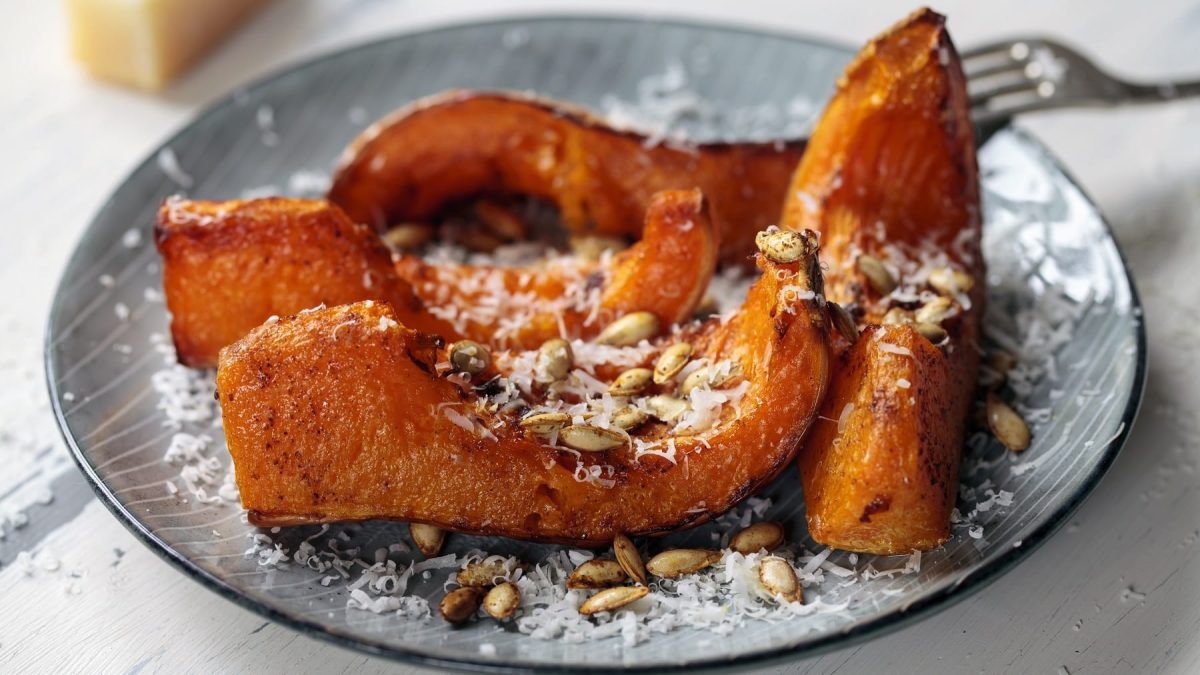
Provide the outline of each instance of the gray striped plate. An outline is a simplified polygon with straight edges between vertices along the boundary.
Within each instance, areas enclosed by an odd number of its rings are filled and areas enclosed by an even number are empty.
[[[801,134],[852,52],[820,41],[724,28],[636,20],[571,18],[525,20],[462,26],[386,39],[304,63],[234,94],[205,111],[130,175],[96,216],[65,270],[49,319],[46,350],[48,380],[61,429],[82,469],[113,513],[165,559],[226,597],[289,626],[367,651],[428,664],[488,668],[664,670],[687,666],[745,665],[807,653],[873,634],[963,597],[1022,558],[1060,526],[1110,466],[1134,419],[1145,371],[1145,344],[1136,293],[1110,231],[1091,202],[1037,142],[1016,130],[1001,130],[982,148],[989,275],[988,337],[1000,343],[1021,342],[1027,375],[1020,399],[1036,436],[1032,447],[1017,458],[980,436],[969,444],[955,536],[945,547],[924,556],[919,572],[848,583],[830,574],[818,592],[849,604],[844,610],[773,623],[750,621],[730,640],[700,629],[678,629],[627,648],[619,638],[584,644],[539,640],[484,622],[452,631],[439,621],[413,622],[348,608],[344,584],[320,585],[321,575],[298,565],[269,569],[245,554],[252,533],[235,502],[206,503],[166,485],[180,485],[180,468],[163,460],[174,431],[155,385],[164,385],[162,339],[167,326],[150,226],[160,199],[179,192],[206,198],[237,198],[250,188],[300,195],[316,190],[340,150],[366,122],[420,96],[455,87],[529,90],[619,114],[645,114],[648,100],[681,111],[679,126],[695,137]],[[819,550],[805,535],[796,478],[790,470],[765,493],[774,500],[767,515],[792,524],[792,539]],[[368,551],[404,538],[404,525],[370,522],[329,531]],[[453,537],[451,550],[482,548],[538,561],[555,548],[474,537]],[[179,430],[213,437],[206,455],[227,464],[219,426],[173,411]],[[828,561],[847,567],[896,568],[906,561],[833,554]],[[409,592],[437,598],[443,576],[416,581]],[[293,545],[313,530],[279,535]],[[677,535],[677,541],[705,540],[703,531]]]

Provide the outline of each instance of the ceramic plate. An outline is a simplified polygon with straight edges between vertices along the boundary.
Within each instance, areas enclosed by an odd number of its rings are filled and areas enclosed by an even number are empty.
[[[1017,130],[1001,130],[981,148],[989,286],[988,340],[1023,350],[1019,401],[1034,430],[1033,446],[1018,457],[978,434],[968,444],[953,539],[919,561],[832,553],[820,566],[851,571],[849,577],[830,573],[806,594],[845,608],[771,622],[748,620],[731,639],[704,628],[680,628],[628,644],[619,637],[581,644],[539,639],[485,620],[454,631],[437,619],[423,621],[347,607],[350,590],[332,571],[320,573],[298,564],[261,565],[275,543],[293,552],[307,536],[318,546],[382,553],[402,566],[415,556],[389,544],[405,540],[406,525],[385,523],[261,532],[245,524],[242,511],[214,479],[229,463],[211,399],[211,374],[192,375],[168,365],[167,324],[151,230],[159,200],[174,193],[217,199],[264,193],[317,194],[340,150],[366,123],[423,95],[454,87],[530,90],[643,124],[667,121],[695,138],[795,136],[804,132],[853,50],[805,38],[707,26],[620,19],[573,18],[524,20],[459,26],[378,41],[302,64],[235,93],[200,115],[127,177],[94,219],[65,270],[49,319],[46,352],[48,379],[59,424],[80,466],[111,511],[144,542],[186,574],[249,609],[303,631],[370,652],[426,664],[494,669],[629,669],[658,671],[688,666],[741,666],[807,654],[880,632],[959,600],[1026,556],[1060,526],[1107,471],[1126,436],[1140,400],[1146,355],[1137,296],[1116,244],[1096,208],[1038,142]],[[823,551],[806,536],[797,476],[790,469],[764,493],[772,501],[763,516],[790,523],[792,540],[810,555]],[[560,549],[490,538],[455,536],[448,542],[451,553],[477,548],[539,562]],[[414,575],[407,593],[438,600],[446,569],[427,579]],[[207,445],[174,448],[174,463],[163,458],[179,432],[212,439]],[[710,541],[714,525],[674,537],[673,541]],[[200,500],[186,485],[189,479],[210,497]],[[262,537],[258,551],[247,556],[255,533]]]

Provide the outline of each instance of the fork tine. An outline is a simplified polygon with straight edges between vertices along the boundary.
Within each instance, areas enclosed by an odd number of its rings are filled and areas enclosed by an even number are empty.
[[[969,92],[969,97],[970,105],[974,108],[989,100],[1022,92],[1027,92],[1036,96],[1038,83],[1023,79],[1020,81],[1015,81],[1007,84]]]
[[[999,64],[973,69],[968,69],[964,68],[965,74],[969,80],[986,79],[1008,74],[1024,79],[1024,72],[1026,64],[1012,61],[1007,61]]]
[[[990,58],[1003,57],[1010,58],[1011,49],[1014,44],[1022,41],[1019,40],[1015,41],[1003,41],[974,46],[967,50],[960,52],[960,58],[964,62],[986,58]]]

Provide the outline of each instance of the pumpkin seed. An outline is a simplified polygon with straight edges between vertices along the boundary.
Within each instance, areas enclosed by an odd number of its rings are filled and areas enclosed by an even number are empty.
[[[939,292],[948,295],[953,295],[971,290],[974,285],[974,278],[964,272],[945,267],[941,267],[930,271],[928,278],[929,285]]]
[[[673,396],[660,394],[648,398],[646,402],[652,413],[658,419],[667,423],[672,423],[688,410],[689,404],[683,399]]]
[[[520,420],[519,425],[522,428],[536,434],[547,435],[570,424],[572,418],[569,414],[557,412],[547,412],[530,415]]]
[[[448,349],[448,357],[453,368],[457,371],[466,373],[470,375],[476,375],[487,369],[491,363],[491,354],[483,345],[471,340],[461,340],[451,344]]]
[[[451,237],[460,245],[474,252],[491,253],[506,243],[503,239],[491,232],[473,224],[468,226],[451,229]]]
[[[568,341],[560,338],[553,338],[545,342],[539,347],[535,362],[535,376],[538,381],[544,383],[549,383],[565,379],[574,365],[574,356],[572,348]]]
[[[647,582],[644,565],[637,549],[629,538],[623,534],[618,534],[614,537],[613,546],[614,553],[617,561],[626,575],[637,583],[644,586]]]
[[[645,368],[632,368],[618,375],[608,389],[609,394],[615,396],[634,396],[645,390],[651,383],[653,376],[653,372]]]
[[[710,367],[706,366],[699,368],[688,375],[680,386],[679,392],[681,396],[687,396],[693,389],[704,384],[708,385],[710,389],[720,389],[725,387],[740,378],[742,373],[740,363],[735,361],[731,363],[727,372],[720,372],[713,374]]]
[[[439,554],[445,539],[445,531],[436,526],[422,523],[410,523],[410,535],[418,549],[426,559],[435,557]]]
[[[482,602],[484,611],[493,618],[497,620],[503,620],[511,617],[521,605],[521,595],[516,585],[510,582],[503,582],[488,591]]]
[[[520,241],[528,238],[529,226],[517,213],[505,206],[489,200],[478,200],[474,206],[474,214],[487,230],[503,239],[510,241]]]
[[[658,317],[652,313],[644,311],[639,311],[627,314],[616,320],[603,329],[596,339],[599,344],[615,346],[632,346],[644,339],[648,339],[654,336],[659,332],[660,324]]]
[[[656,362],[653,373],[653,381],[657,384],[665,384],[673,379],[686,365],[690,359],[694,349],[689,342],[679,342],[668,347],[660,356]]]
[[[990,354],[988,360],[988,366],[998,374],[1002,380],[1007,378],[1008,372],[1016,365],[1017,361],[1016,357],[1008,352],[998,350]]]
[[[772,551],[784,542],[784,527],[778,522],[763,521],[752,525],[736,533],[731,539],[730,548],[744,555],[748,555],[763,550]]]
[[[953,303],[949,298],[942,296],[938,297],[926,303],[919,309],[915,312],[915,319],[918,323],[925,322],[936,324],[941,324],[949,315],[953,309]]]
[[[578,236],[570,238],[569,245],[574,254],[587,260],[599,260],[606,251],[619,252],[628,246],[624,240],[618,238],[599,236]]]
[[[444,619],[451,624],[462,624],[471,618],[479,607],[483,593],[480,589],[472,587],[462,587],[449,592],[442,600],[439,605],[439,611]]]
[[[858,340],[858,330],[855,322],[851,315],[844,307],[837,303],[831,301],[827,303],[832,324],[837,331],[848,343],[853,344]]]
[[[947,337],[947,333],[942,327],[935,323],[923,322],[918,322],[914,327],[917,332],[935,345],[942,343]]]
[[[617,561],[604,559],[592,559],[581,564],[571,573],[566,582],[567,589],[594,589],[605,588],[623,583],[628,577]]]
[[[401,223],[387,230],[382,236],[383,242],[393,251],[406,251],[418,248],[433,238],[435,232],[432,226],[420,223]]]
[[[807,242],[799,233],[787,230],[776,230],[772,231],[761,231],[756,234],[755,241],[758,250],[772,262],[783,264],[793,263],[803,258],[806,254],[808,249]]]
[[[567,446],[576,450],[587,452],[599,452],[613,449],[626,444],[626,436],[616,431],[584,424],[576,424],[562,428],[557,439]]]
[[[489,588],[497,584],[497,579],[501,580],[513,570],[502,560],[485,561],[473,562],[460,570],[456,576],[456,580],[459,585],[481,588]]]
[[[858,271],[865,276],[875,292],[882,296],[888,295],[895,289],[897,284],[895,279],[891,273],[879,259],[866,254],[860,254],[857,259],[856,263]]]
[[[696,572],[713,564],[721,559],[721,553],[717,551],[704,549],[673,549],[658,554],[649,560],[646,567],[650,573],[661,578],[669,579]]]
[[[988,425],[991,431],[998,441],[1011,451],[1019,452],[1028,448],[1031,438],[1031,433],[1026,423],[1015,410],[993,393],[989,392],[987,396],[986,407]]]
[[[793,567],[784,559],[772,556],[763,559],[759,566],[759,578],[765,588],[774,596],[782,598],[786,602],[803,602],[801,588]]]
[[[611,419],[611,424],[616,427],[627,431],[635,428],[646,422],[650,418],[648,414],[641,410],[630,406],[625,406],[613,412]]]
[[[902,325],[911,324],[913,321],[912,314],[899,307],[893,307],[887,311],[882,319],[881,323],[885,325]]]
[[[590,615],[601,612],[610,612],[625,606],[647,595],[650,590],[644,586],[621,586],[602,590],[586,600],[579,608],[579,614]]]

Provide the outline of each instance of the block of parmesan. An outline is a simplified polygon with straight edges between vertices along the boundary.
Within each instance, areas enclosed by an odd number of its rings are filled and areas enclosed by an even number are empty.
[[[148,90],[160,89],[193,64],[206,51],[268,0],[66,0],[73,56],[92,75],[107,80]]]

